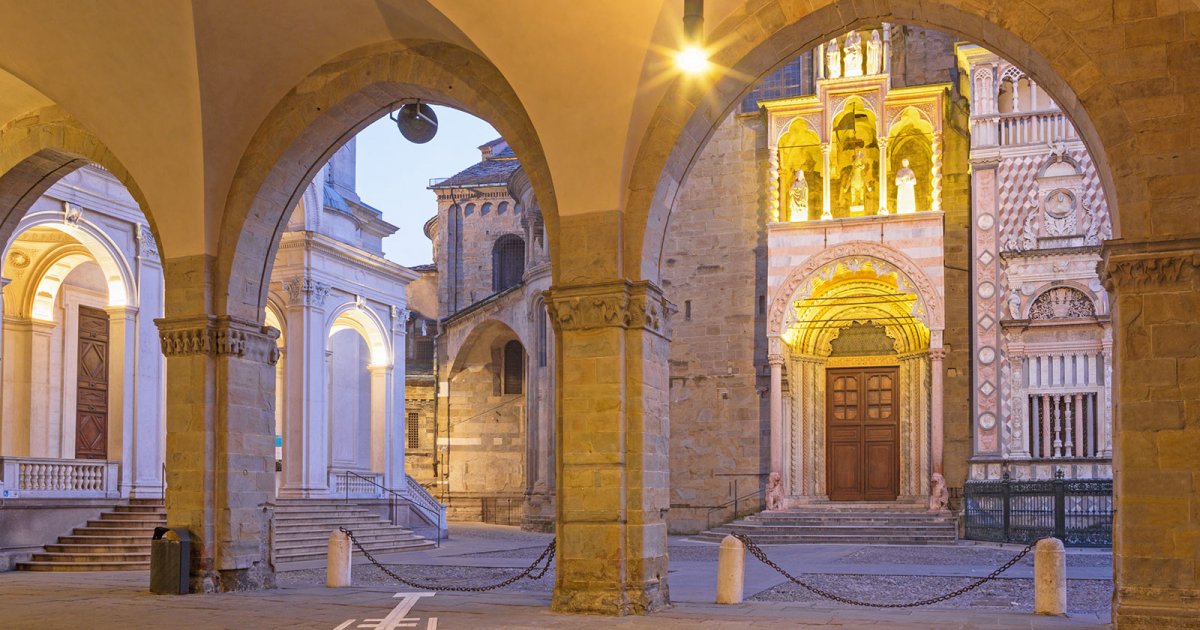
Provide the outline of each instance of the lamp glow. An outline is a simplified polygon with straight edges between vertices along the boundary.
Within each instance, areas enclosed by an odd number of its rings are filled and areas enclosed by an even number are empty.
[[[695,46],[690,46],[680,51],[676,57],[676,64],[679,69],[690,74],[698,74],[704,72],[708,67],[708,55],[706,51],[699,47]]]

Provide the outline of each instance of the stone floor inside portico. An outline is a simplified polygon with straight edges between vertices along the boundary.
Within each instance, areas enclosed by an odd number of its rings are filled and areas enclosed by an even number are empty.
[[[1020,587],[1032,576],[1032,565],[1023,562],[1012,568],[1000,590],[990,596],[921,609],[871,610],[790,597],[779,586],[784,580],[753,559],[747,559],[746,596],[769,600],[730,606],[715,606],[716,546],[672,538],[670,585],[674,609],[648,617],[620,618],[561,615],[548,610],[553,576],[487,594],[439,594],[419,600],[407,615],[420,621],[413,627],[429,628],[429,617],[437,618],[436,628],[728,628],[865,627],[900,628],[1107,628],[1108,609],[1096,604],[1112,571],[1108,553],[1071,551],[1068,558],[1069,589],[1085,584],[1083,595],[1094,609],[1081,610],[1082,599],[1068,600],[1069,618],[1048,618],[1010,609],[1009,595],[1033,597]],[[391,584],[377,570],[355,557],[355,588],[325,589],[322,568],[312,563],[283,566],[277,590],[214,595],[156,596],[147,593],[148,575],[144,572],[35,574],[0,573],[0,626],[7,628],[125,628],[158,627],[189,628],[373,628],[398,604],[395,593],[418,590]],[[887,600],[890,593],[909,599],[924,582],[934,589],[965,577],[985,575],[1019,549],[1012,547],[964,544],[952,546],[789,545],[767,547],[770,556],[788,569],[827,586],[862,589],[866,583],[886,586],[848,594]],[[551,538],[503,527],[451,525],[452,539],[438,549],[383,556],[379,560],[412,578],[448,584],[478,583],[528,565]]]

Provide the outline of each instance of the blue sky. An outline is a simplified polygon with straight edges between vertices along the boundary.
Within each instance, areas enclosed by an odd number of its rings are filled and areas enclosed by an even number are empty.
[[[500,136],[488,123],[466,113],[446,107],[434,106],[439,122],[439,130],[434,139],[423,145],[413,144],[402,137],[393,122],[384,116],[357,135],[357,190],[363,200],[382,211],[385,220],[399,227],[398,232],[384,240],[383,246],[386,257],[403,265],[410,266],[432,262],[432,244],[422,233],[423,224],[436,213],[436,196],[426,188],[431,178],[448,177],[480,160],[479,146]]]

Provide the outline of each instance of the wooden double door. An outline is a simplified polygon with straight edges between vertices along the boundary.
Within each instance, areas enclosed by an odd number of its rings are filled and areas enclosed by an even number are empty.
[[[81,306],[79,310],[78,329],[78,357],[76,401],[76,447],[75,458],[80,459],[106,459],[108,438],[109,334],[108,316],[105,311]]]
[[[899,479],[899,432],[898,367],[856,368],[827,369],[827,454],[827,472],[829,499],[839,501],[863,501],[894,500],[898,497]]]

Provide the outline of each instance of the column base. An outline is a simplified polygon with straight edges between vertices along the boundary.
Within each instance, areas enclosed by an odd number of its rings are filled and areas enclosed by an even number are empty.
[[[614,616],[643,615],[667,609],[671,607],[667,583],[665,579],[657,583],[645,585],[640,588],[630,587],[626,589],[601,589],[573,590],[566,592],[560,587],[556,586],[552,601],[551,609],[556,612],[582,614],[610,615]]]
[[[1137,589],[1118,589],[1112,619],[1114,626],[1123,630],[1136,629],[1156,629],[1163,628],[1200,629],[1200,610],[1195,603],[1200,597],[1200,593],[1167,589],[1153,589],[1139,588]]]
[[[190,575],[189,588],[191,593],[203,594],[213,593],[264,590],[276,588],[275,573],[273,567],[264,562],[255,564],[248,568],[225,570],[203,569]]]

